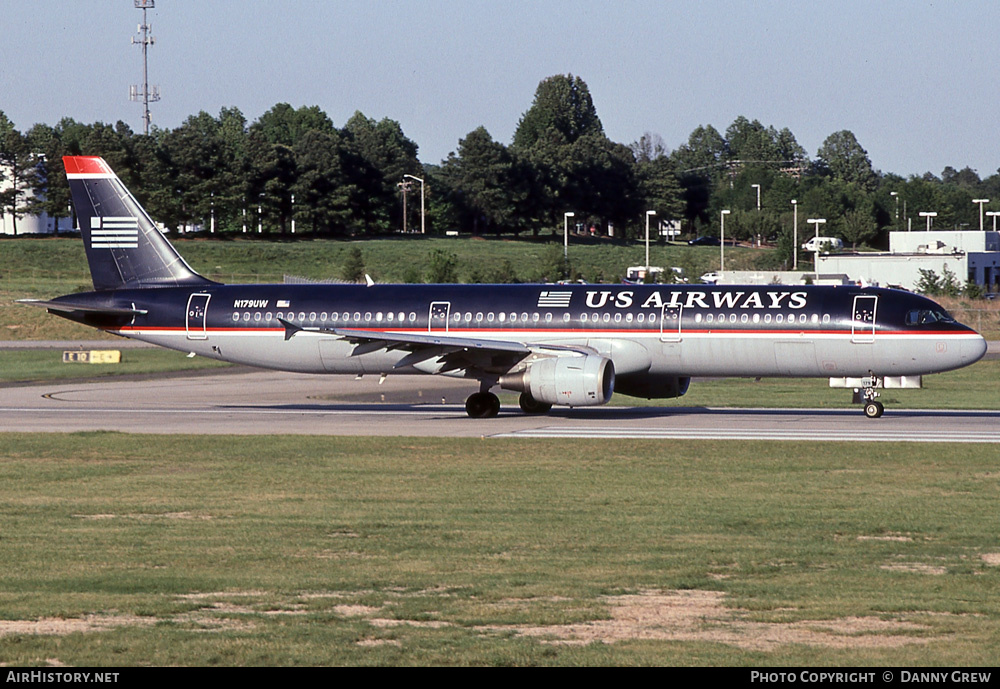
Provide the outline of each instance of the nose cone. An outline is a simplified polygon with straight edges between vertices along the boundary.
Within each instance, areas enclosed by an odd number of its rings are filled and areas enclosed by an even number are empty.
[[[960,349],[963,366],[974,363],[979,360],[986,354],[988,347],[986,340],[982,336],[978,336],[969,338],[963,341]]]

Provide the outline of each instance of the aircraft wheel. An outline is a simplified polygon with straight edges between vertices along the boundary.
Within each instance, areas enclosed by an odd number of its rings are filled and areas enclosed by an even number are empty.
[[[884,407],[883,404],[877,401],[870,401],[865,404],[864,409],[865,415],[869,418],[877,418],[881,417],[884,411]]]
[[[522,411],[528,414],[543,414],[548,413],[551,409],[552,405],[547,403],[537,401],[533,396],[526,392],[519,395],[519,405]]]
[[[482,392],[471,395],[466,402],[466,410],[469,417],[474,418],[492,418],[498,415],[500,408],[500,402],[498,397],[492,393],[488,392]]]

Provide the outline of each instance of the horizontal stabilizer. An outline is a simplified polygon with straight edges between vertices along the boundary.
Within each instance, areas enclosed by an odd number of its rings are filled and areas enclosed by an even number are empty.
[[[16,300],[24,304],[46,308],[50,311],[65,313],[91,313],[118,316],[127,316],[144,315],[148,311],[141,309],[96,306],[88,304],[76,304],[67,300],[49,301],[28,299]]]

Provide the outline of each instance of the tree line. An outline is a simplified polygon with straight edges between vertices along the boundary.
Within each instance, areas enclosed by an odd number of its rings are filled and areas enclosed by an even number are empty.
[[[0,111],[0,162],[10,182],[0,194],[0,209],[16,216],[43,210],[69,230],[70,199],[60,158],[65,155],[102,155],[157,220],[173,231],[192,226],[213,227],[220,233],[297,231],[342,236],[381,234],[420,226],[420,191],[425,192],[426,226],[433,232],[457,230],[479,234],[520,234],[562,228],[566,212],[573,212],[573,223],[624,239],[643,234],[647,211],[655,211],[655,220],[678,220],[688,235],[718,234],[721,209],[731,210],[726,222],[727,237],[774,240],[790,258],[794,198],[803,235],[806,217],[825,217],[824,235],[842,237],[850,245],[885,245],[887,230],[922,224],[921,211],[936,211],[935,227],[978,229],[979,209],[973,198],[989,198],[1000,204],[1000,173],[984,179],[968,167],[906,178],[874,169],[866,151],[849,130],[830,134],[812,159],[786,127],[780,130],[740,116],[722,133],[710,125],[700,126],[676,149],[668,150],[661,137],[650,132],[628,145],[611,141],[605,133],[587,86],[579,76],[557,75],[541,81],[509,144],[495,141],[483,126],[468,133],[441,164],[421,164],[417,144],[406,136],[400,123],[387,118],[377,121],[357,112],[340,128],[319,108],[277,104],[251,124],[237,108],[223,108],[217,117],[202,111],[174,129],[153,129],[148,136],[134,133],[126,124],[83,124],[67,118],[53,126],[38,123],[22,134]],[[408,191],[405,219],[401,193]]]

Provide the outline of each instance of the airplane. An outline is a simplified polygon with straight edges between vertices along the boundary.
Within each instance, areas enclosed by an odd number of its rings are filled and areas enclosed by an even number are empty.
[[[24,300],[56,315],[121,336],[212,359],[285,371],[339,374],[434,374],[477,380],[480,388],[466,399],[466,412],[472,418],[496,417],[501,407],[492,387],[519,392],[519,407],[527,414],[545,414],[555,405],[580,407],[604,404],[616,393],[647,399],[680,397],[686,393],[692,377],[829,377],[832,387],[852,387],[868,418],[882,416],[881,388],[921,386],[922,375],[968,366],[986,354],[986,340],[972,329],[955,321],[940,305],[920,295],[898,290],[857,286],[617,285],[566,284],[461,285],[323,284],[221,284],[197,274],[167,240],[106,162],[99,157],[67,156],[64,163],[95,290],[44,300]]]

